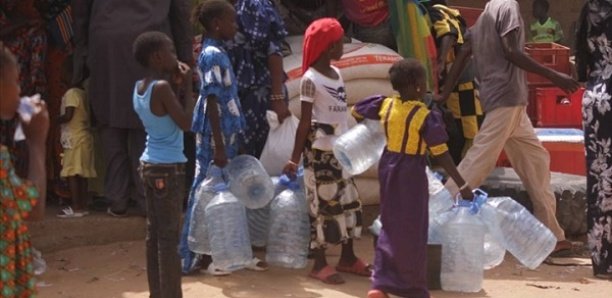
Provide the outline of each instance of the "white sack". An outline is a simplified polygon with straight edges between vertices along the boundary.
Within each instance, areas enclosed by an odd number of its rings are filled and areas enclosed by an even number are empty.
[[[290,158],[293,150],[297,129],[299,122],[298,118],[292,115],[284,120],[282,124],[280,124],[276,113],[272,111],[267,111],[267,119],[270,126],[270,130],[268,134],[267,140],[261,155],[260,161],[267,172],[270,176],[280,176],[285,165]]]

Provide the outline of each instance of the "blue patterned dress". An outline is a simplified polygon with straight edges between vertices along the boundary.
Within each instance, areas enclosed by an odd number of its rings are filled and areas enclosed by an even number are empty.
[[[271,91],[271,75],[268,68],[268,56],[273,55],[281,55],[282,44],[287,34],[283,21],[274,3],[270,0],[238,0],[235,5],[239,30],[233,41],[228,43],[228,51],[238,82],[239,95],[247,125],[245,130],[244,141],[246,153],[256,157],[260,156],[266,141],[269,128],[266,118],[266,112]]]
[[[204,179],[214,154],[214,147],[212,135],[212,128],[206,113],[208,96],[215,96],[219,110],[219,115],[226,156],[230,159],[238,155],[239,148],[242,144],[243,132],[245,125],[245,120],[241,110],[241,106],[238,96],[238,89],[234,72],[228,56],[221,41],[208,38],[203,41],[202,50],[198,59],[198,68],[201,84],[199,98],[194,109],[192,130],[196,135],[196,165],[195,176],[190,193],[187,210],[185,216],[179,249],[182,260],[182,269],[185,274],[194,270],[199,258],[188,248],[187,239],[189,232],[189,224],[194,203],[194,194],[197,187]]]

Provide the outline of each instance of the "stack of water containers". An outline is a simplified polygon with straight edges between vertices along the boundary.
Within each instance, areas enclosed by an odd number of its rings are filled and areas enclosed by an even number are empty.
[[[194,252],[211,255],[216,267],[222,270],[229,271],[239,270],[251,263],[253,257],[245,207],[250,208],[263,208],[273,199],[274,193],[273,183],[258,160],[251,156],[237,156],[222,170],[212,164],[209,168],[207,177],[197,189],[195,196],[195,205],[192,212],[188,242],[189,247]],[[259,237],[265,239],[266,235]]]
[[[270,204],[270,224],[268,234],[268,243],[266,251],[266,259],[269,264],[283,267],[298,269],[306,267],[307,261],[310,225],[308,215],[308,207],[304,193],[298,181],[292,180],[286,176],[282,176],[279,183],[287,188],[279,193]]]
[[[430,196],[429,213],[429,243],[443,245],[442,284],[443,289],[451,291],[474,292],[480,291],[482,283],[482,270],[497,266],[503,261],[505,250],[509,251],[524,265],[534,270],[554,249],[556,239],[552,233],[522,206],[510,198],[487,198],[486,192],[478,191],[474,202],[461,201],[454,206],[452,197],[432,172],[427,169]],[[360,174],[378,161],[385,145],[385,139],[378,122],[366,120],[357,125],[337,139],[333,147],[334,154],[346,171],[353,175]],[[371,227],[371,231],[377,236],[382,226],[378,218]]]
[[[223,170],[213,165],[209,167],[207,178],[196,188],[195,203],[191,217],[188,244],[192,251],[203,254],[210,254],[216,267],[225,271],[235,271],[243,268],[251,263],[253,256],[251,246],[267,246],[267,259],[271,264],[290,268],[301,268],[306,267],[310,227],[306,200],[303,191],[303,169],[298,169],[297,177],[291,181],[287,176],[273,179],[268,176],[260,162],[252,156],[237,156]]]

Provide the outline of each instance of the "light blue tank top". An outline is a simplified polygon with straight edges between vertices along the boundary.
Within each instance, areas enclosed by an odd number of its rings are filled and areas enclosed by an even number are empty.
[[[152,90],[157,82],[153,80],[142,95],[138,93],[138,86],[144,82],[139,80],[135,85],[133,96],[133,105],[135,110],[142,122],[147,133],[146,146],[140,160],[147,163],[160,164],[183,163],[187,161],[183,151],[183,132],[169,115],[157,116],[150,111]]]

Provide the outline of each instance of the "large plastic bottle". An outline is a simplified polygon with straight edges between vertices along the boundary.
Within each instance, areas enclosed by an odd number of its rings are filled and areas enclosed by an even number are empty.
[[[525,208],[517,202],[508,197],[489,198],[482,206],[480,212],[480,216],[482,220],[488,227],[492,235],[501,245],[518,259],[522,264],[531,269],[537,268],[553,250],[556,244],[557,240],[553,233],[539,221]]]
[[[489,231],[487,230],[484,237],[484,250],[483,269],[488,270],[498,266],[503,262],[505,255],[506,250],[499,242],[495,240]]]
[[[213,164],[210,164],[205,178],[196,189],[194,196],[195,201],[189,223],[188,246],[191,251],[201,254],[211,254],[209,242],[207,225],[205,223],[205,210],[207,206],[214,197],[216,193],[214,187],[216,185],[224,182],[222,175],[222,170]]]
[[[349,174],[356,175],[361,174],[373,165],[379,160],[386,145],[386,140],[381,128],[380,122],[373,120],[364,120],[337,138],[334,144],[333,149],[334,154],[342,166]]]
[[[225,168],[229,182],[230,190],[248,209],[257,209],[265,206],[274,198],[274,189],[272,181],[262,165],[257,158],[249,155],[241,155],[231,160]]]
[[[308,209],[306,199],[302,190],[297,181],[290,181],[288,177],[282,176],[280,182],[288,187],[273,199],[270,205],[270,221],[268,237],[268,243],[266,251],[266,258],[267,262],[273,265],[289,268],[299,269],[306,267],[310,236],[309,238],[310,225],[308,215]]]
[[[478,292],[482,289],[483,273],[483,263],[485,227],[478,216],[470,211],[473,203],[461,200],[457,207],[452,210],[453,216],[447,221],[443,227],[443,242],[441,272],[441,281],[442,289],[446,291],[465,292]]]
[[[426,168],[426,174],[428,179],[429,199],[429,217],[428,240],[429,244],[442,244],[442,234],[441,230],[443,223],[448,219],[448,215],[443,215],[452,208],[454,201],[451,194],[444,186],[438,177],[428,168]]]
[[[227,271],[233,271],[241,269],[251,262],[253,256],[249,236],[245,208],[228,189],[227,184],[219,184],[214,187],[217,193],[213,199],[208,205],[205,210],[205,222],[208,228],[209,239],[211,250],[211,255],[214,263],[219,269]]]
[[[249,233],[252,245],[258,247],[263,247],[267,245],[268,230],[270,211],[270,203],[262,208],[256,209],[246,209],[247,218],[249,229]],[[271,177],[275,191],[274,194],[276,196],[285,189],[285,186],[280,183],[280,177]]]

